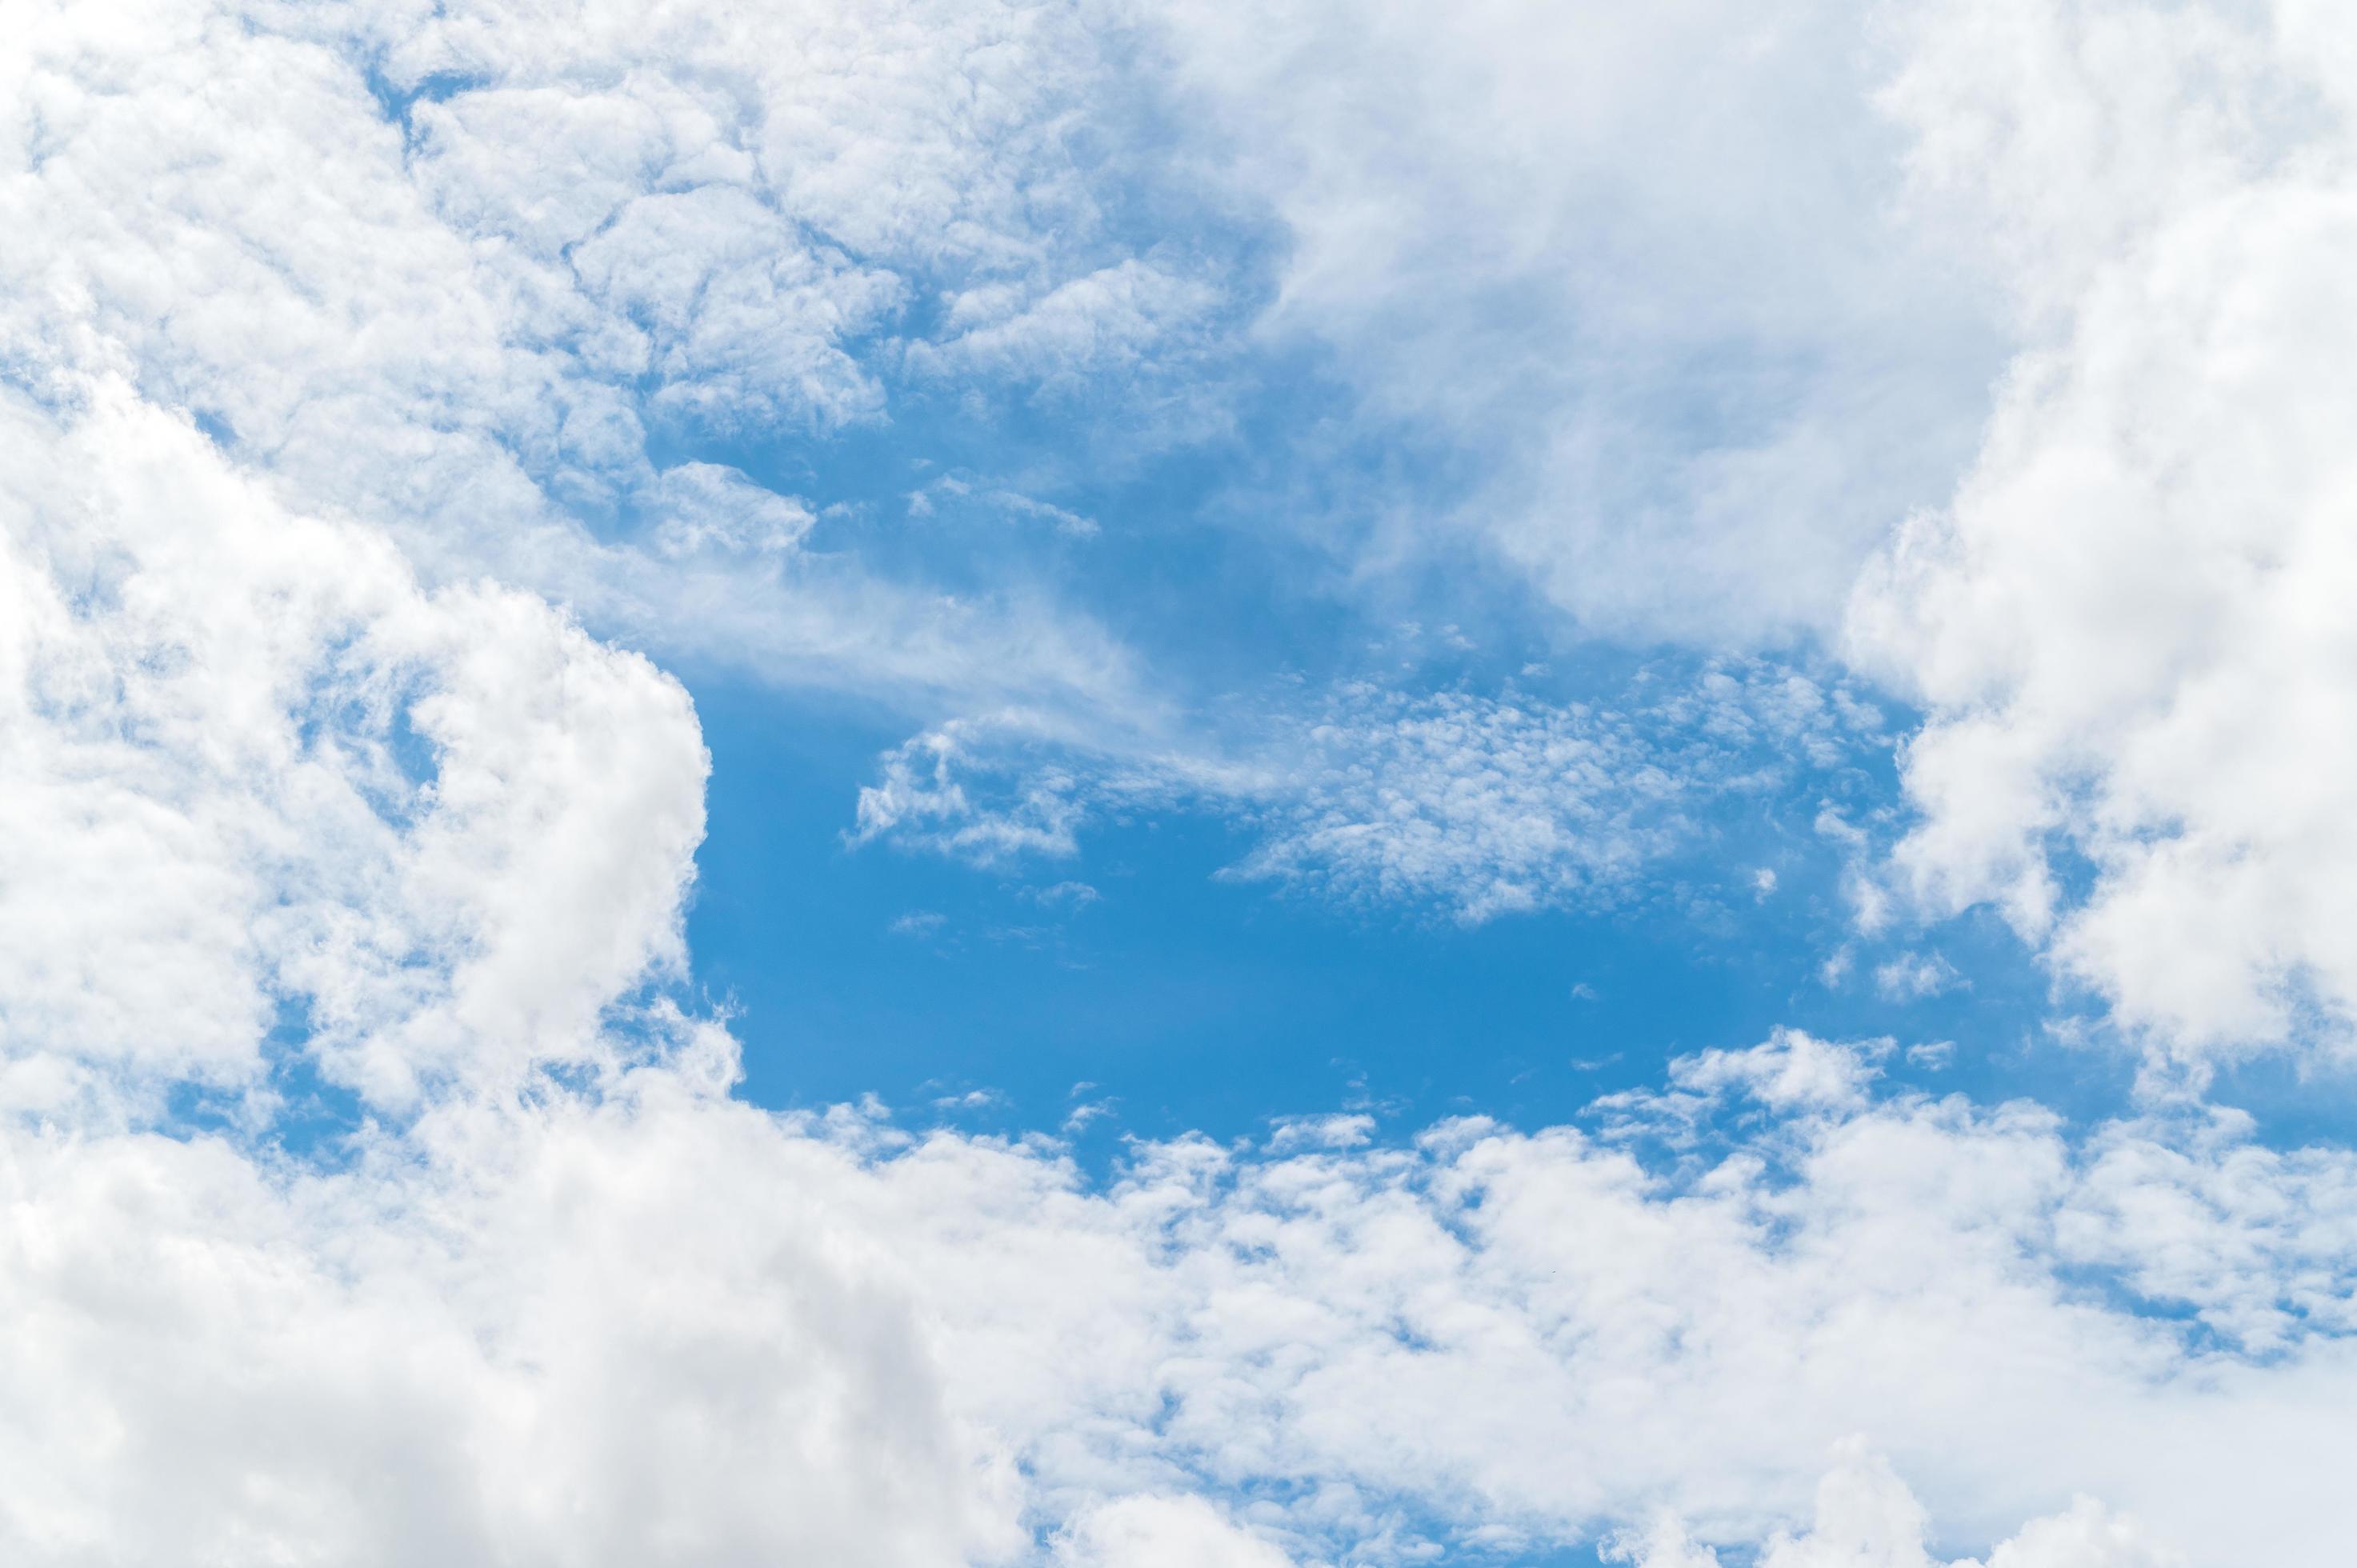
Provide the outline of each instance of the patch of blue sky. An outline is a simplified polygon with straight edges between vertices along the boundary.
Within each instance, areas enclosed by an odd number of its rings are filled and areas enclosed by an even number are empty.
[[[1528,1127],[1571,1120],[1600,1094],[1655,1085],[1672,1056],[1757,1042],[1780,1024],[1835,1038],[1892,1036],[1904,1047],[1953,1042],[1953,1053],[1894,1054],[1891,1080],[1991,1099],[2020,1092],[2028,1071],[2040,1098],[2074,1115],[2117,1110],[2134,1067],[2118,1050],[2062,1047],[2050,1036],[2048,983],[2008,930],[1974,916],[1928,935],[1956,977],[1933,990],[1878,985],[1872,970],[1915,950],[1889,942],[1853,959],[1853,972],[1826,983],[1825,961],[1850,939],[1835,848],[1729,805],[1709,844],[1664,868],[1663,884],[1605,901],[1460,924],[1430,900],[1371,905],[1223,875],[1254,847],[1252,828],[1212,809],[1105,813],[1083,830],[1078,855],[979,868],[932,854],[845,843],[849,800],[891,733],[866,715],[789,701],[759,685],[712,681],[694,690],[716,765],[689,935],[700,986],[734,1004],[751,1098],[773,1105],[821,1104],[872,1092],[913,1113],[1017,1131],[1076,1122],[1083,1142],[1109,1151],[1121,1134],[1254,1136],[1275,1117],[1365,1109],[1400,1136],[1450,1115],[1488,1114]],[[1755,881],[1761,847],[1779,857],[1773,892]]]

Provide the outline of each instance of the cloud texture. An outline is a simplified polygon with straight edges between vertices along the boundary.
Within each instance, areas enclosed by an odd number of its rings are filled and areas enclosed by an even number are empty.
[[[1917,178],[1977,222],[2038,337],[2001,385],[1986,444],[1950,507],[1916,518],[1859,586],[1851,623],[1862,647],[1920,691],[1932,720],[1908,747],[1907,786],[1923,818],[1898,850],[1900,874],[1936,909],[1990,900],[2129,1024],[2176,1052],[2204,1053],[2295,1040],[2343,1041],[2357,991],[2341,902],[2351,863],[2341,743],[2356,694],[2343,615],[2352,472],[2342,431],[2352,402],[2349,289],[2352,31],[2330,9],[2004,5],[1926,13],[1919,62],[1892,87],[1893,107],[1921,127]]]
[[[1372,9],[1024,5],[827,8],[196,5],[20,7],[1,53],[0,544],[0,1548],[23,1563],[1385,1564],[1597,1543],[1644,1568],[2114,1568],[2342,1560],[2341,1474],[2357,1420],[2357,1155],[2202,1100],[2209,1067],[2266,1047],[2328,1063],[2357,1015],[2350,543],[2355,26],[2332,6],[2010,0],[1867,16],[1848,6]],[[1990,906],[2185,1089],[2072,1122],[2024,1092],[1934,1097],[1885,1081],[1901,1044],[1778,1032],[1684,1055],[1562,1127],[1303,1119],[1255,1138],[1138,1140],[1094,1176],[1057,1138],[931,1130],[875,1105],[784,1114],[737,1096],[738,1046],[696,995],[684,932],[709,759],[689,695],[654,656],[877,705],[895,736],[851,828],[998,864],[1076,854],[1092,811],[1208,811],[1256,834],[1235,871],[1344,903],[1432,906],[1463,920],[1610,904],[1740,814],[1830,824],[1860,924],[1884,929]],[[1319,603],[1359,630],[1433,563],[1504,575],[1538,644],[1604,631],[1657,650],[1682,678],[1609,703],[1390,667],[1284,682],[1283,701],[1192,704],[1041,558],[986,550],[978,579],[877,543],[873,513],[823,498],[840,443],[931,419],[1130,424],[1128,456],[1229,441],[1286,375],[1317,383],[1304,450],[1414,453],[1397,506],[1284,516],[1340,566]],[[976,499],[1080,549],[1125,537],[1125,521],[929,467],[888,494]],[[1868,679],[1916,706],[1870,832],[1840,814],[1889,737]],[[1946,960],[1910,953],[1877,974],[1896,1001],[1959,989]]]

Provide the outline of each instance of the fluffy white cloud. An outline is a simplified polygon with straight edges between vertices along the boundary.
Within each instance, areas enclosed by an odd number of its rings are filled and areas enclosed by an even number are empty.
[[[2357,413],[2356,187],[2349,177],[2357,129],[2344,70],[2357,30],[2333,7],[2017,4],[1928,8],[1911,20],[1913,62],[1889,91],[1891,108],[1915,129],[1921,204],[1944,210],[2015,293],[2039,339],[2005,378],[1984,449],[1948,507],[1910,522],[1859,586],[1850,623],[1861,656],[1918,693],[1931,718],[1905,752],[1905,785],[1922,819],[1896,852],[1902,884],[1934,911],[1992,901],[2126,1025],[2173,1053],[2206,1054],[2290,1040],[2344,1042],[2357,1001],[2357,950],[2350,944],[2357,843],[2344,799],[2357,724],[2357,648],[2341,606],[2357,570],[2345,520],[2357,489],[2346,430]]]
[[[2206,1267],[2167,1224],[2124,1226],[2113,1261],[2091,1265],[2056,1237],[2095,1185],[2086,1148],[2038,1110],[1897,1099],[1771,1122],[1710,1155],[1658,1168],[1572,1131],[1445,1126],[1416,1145],[1144,1146],[1110,1189],[1092,1189],[1050,1146],[901,1133],[866,1114],[780,1120],[726,1098],[733,1048],[713,1029],[677,1027],[655,1062],[609,1076],[601,1093],[444,1101],[402,1133],[370,1133],[333,1163],[261,1155],[211,1135],[0,1133],[10,1228],[0,1287],[12,1332],[0,1360],[0,1539],[23,1561],[567,1562],[826,1560],[845,1563],[1416,1560],[1437,1543],[1537,1544],[1675,1509],[1696,1542],[1759,1541],[1799,1523],[1828,1452],[1853,1432],[1893,1455],[1921,1504],[1873,1463],[1842,1458],[1780,1562],[1924,1564],[1926,1540],[1999,1541],[1990,1564],[2055,1564],[2335,1561],[2341,1539],[2328,1475],[2348,1438],[2349,1343],[2320,1321],[2256,1355],[2105,1301],[2090,1279],[2169,1293]],[[2236,1142],[2191,1152],[2164,1126],[2122,1124],[2103,1138],[2266,1176],[2266,1154]],[[2118,1262],[2166,1253],[2183,1273],[2158,1286]],[[2071,1491],[2104,1494],[2145,1522],[2132,1530]],[[2256,1295],[2287,1285],[2258,1268],[2232,1287]],[[2233,1273],[2230,1227],[2208,1270]]]
[[[705,756],[684,692],[641,660],[597,646],[537,599],[480,585],[425,592],[380,535],[286,512],[265,488],[233,471],[191,425],[104,381],[72,390],[58,410],[0,400],[10,460],[0,472],[5,595],[0,862],[0,1011],[12,1042],[11,1099],[38,1105],[99,1070],[135,1084],[181,1079],[240,1090],[260,1081],[272,1033],[290,1011],[330,1077],[382,1102],[407,1101],[423,1074],[493,1078],[580,1055],[602,1008],[641,976],[680,967],[679,897],[702,826]]]
[[[908,1133],[878,1108],[783,1117],[732,1099],[735,1045],[673,994],[706,757],[681,687],[547,604],[828,679],[1022,698],[1002,732],[1114,761],[1028,770],[1011,812],[960,781],[989,725],[943,725],[890,757],[860,824],[978,854],[1069,847],[1090,790],[1252,813],[1267,835],[1253,871],[1484,913],[1589,896],[1688,831],[1687,799],[1763,789],[1876,733],[1837,689],[1741,664],[1630,717],[1502,697],[1336,693],[1322,724],[1226,755],[1158,752],[1120,650],[1087,627],[952,603],[813,555],[811,508],[720,462],[662,458],[651,432],[828,431],[879,415],[876,340],[930,292],[948,327],[896,361],[937,377],[1118,374],[1187,343],[1217,292],[1112,242],[1071,156],[1071,98],[1105,41],[1068,8],[225,7],[162,3],[12,14],[0,89],[0,1554],[27,1563],[1231,1563],[1406,1562],[1601,1536],[1657,1568],[1754,1546],[1772,1568],[1918,1568],[1984,1548],[1986,1568],[2338,1563],[2357,1379],[2357,1155],[2275,1148],[2198,1105],[2074,1129],[2046,1110],[1879,1090],[1893,1047],[1796,1034],[1686,1058],[1575,1128],[1451,1122],[1405,1142],[1360,1117],[1291,1121],[1259,1144],[1146,1143],[1093,1182],[1051,1141]],[[2333,600],[2346,504],[2346,24],[2320,6],[2235,14],[2016,3],[1910,18],[1889,109],[1918,135],[1918,200],[1966,211],[2041,348],[2020,366],[1964,490],[1894,546],[1853,604],[1857,643],[1932,706],[1907,775],[1926,818],[1899,862],[1933,908],[1996,898],[2131,1021],[2187,1047],[2270,1037],[2357,1004],[2340,917],[2357,848],[2333,797],[2352,682]],[[1699,5],[1631,22],[1590,6],[1524,38],[1523,16],[1279,9],[1242,47],[1216,16],[1166,16],[1179,71],[1297,237],[1271,327],[1326,340],[1379,412],[1506,461],[1469,517],[1591,622],[1741,636],[1813,623],[1870,529],[1953,436],[1946,369],[1978,351],[1973,316],[1892,289],[1874,178],[1756,133],[1824,103],[1824,147],[1862,147],[1839,9],[1766,24]],[[1039,715],[1061,702],[1123,711],[1127,744]],[[1635,65],[1693,65],[1699,115]],[[1728,406],[1651,411],[1726,371]],[[2084,898],[2050,864],[2065,845],[2093,865]]]
[[[1120,1498],[1084,1512],[1056,1541],[1053,1560],[1060,1568],[1190,1568],[1197,1564],[1218,1563],[1235,1568],[1292,1568],[1292,1561],[1282,1550],[1239,1529],[1200,1498],[1140,1496]]]
[[[1803,1534],[1775,1533],[1757,1556],[1761,1568],[1983,1568],[1977,1558],[1943,1564],[1927,1550],[1925,1511],[1890,1467],[1853,1440],[1838,1445],[1838,1462],[1818,1485],[1812,1527]],[[1986,1568],[2175,1568],[2183,1559],[2153,1546],[2137,1526],[2083,1497],[2063,1513],[2032,1521],[1989,1553]],[[1645,1568],[1720,1568],[1717,1552],[1696,1543],[1674,1518],[1663,1518],[1641,1533],[1619,1539],[1606,1549],[1607,1557]]]

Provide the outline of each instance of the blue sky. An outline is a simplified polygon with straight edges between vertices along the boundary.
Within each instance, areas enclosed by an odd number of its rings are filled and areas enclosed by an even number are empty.
[[[1028,1127],[1061,1117],[1075,1082],[1122,1100],[1137,1133],[1247,1136],[1267,1120],[1373,1101],[1406,1128],[1468,1112],[1535,1123],[1568,1118],[1598,1093],[1653,1079],[1668,1058],[1792,1023],[1829,1035],[1959,1039],[1953,1082],[1987,1084],[1984,1058],[2038,1052],[2061,1092],[2119,1097],[2126,1069],[2113,1054],[2074,1063],[2039,1039],[2047,988],[2007,934],[1962,925],[1943,946],[1973,961],[1973,989],[1892,1002],[1867,984],[1828,988],[1816,972],[1843,922],[1830,867],[1792,854],[1770,899],[1719,888],[1703,910],[1652,893],[1630,894],[1623,908],[1551,911],[1467,927],[1434,908],[1352,907],[1223,876],[1251,844],[1233,825],[1194,813],[1145,814],[1088,832],[1078,855],[994,869],[845,841],[846,804],[877,748],[853,726],[788,708],[765,691],[721,688],[698,693],[716,771],[689,934],[701,982],[738,1006],[750,1094],[774,1104],[821,1103],[872,1091],[921,1114],[929,1097],[997,1090],[1016,1102],[984,1114],[981,1125]],[[1758,829],[1739,817],[1720,828],[1732,838]]]
[[[0,329],[0,1557],[28,1563],[843,1563],[858,1568],[1379,1568],[1431,1562],[1694,1568],[2123,1568],[2341,1560],[2334,1487],[2357,1401],[2357,644],[2348,628],[2357,31],[2330,7],[2100,0],[1756,6],[1082,0],[772,7],[149,0],[32,8],[1,52]]]

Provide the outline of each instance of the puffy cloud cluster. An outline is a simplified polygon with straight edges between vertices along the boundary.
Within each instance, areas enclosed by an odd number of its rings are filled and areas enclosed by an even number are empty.
[[[2344,1043],[2357,1004],[2357,948],[2350,943],[2357,846],[2345,793],[2357,767],[2357,648],[2343,605],[2357,571],[2347,520],[2357,487],[2346,431],[2356,413],[2357,106],[2349,87],[2357,28],[2341,8],[2302,5],[2013,4],[1927,7],[1909,22],[1910,64],[1889,88],[1887,105],[1913,132],[1916,200],[1941,214],[2016,297],[2033,343],[2002,381],[1985,446],[1948,506],[1910,521],[1858,586],[1850,624],[1860,656],[1920,695],[1930,719],[1905,751],[1905,786],[1921,818],[1896,852],[1900,881],[1935,911],[1990,901],[2131,1027],[2171,1053],[2203,1056],[2287,1041]]]
[[[1644,1562],[1706,1563],[1696,1544],[1774,1539],[1772,1562],[1926,1564],[1927,1512],[1943,1541],[2003,1541],[1989,1563],[2074,1568],[2188,1560],[2330,1563],[2340,1545],[2328,1472],[2347,1441],[2347,1343],[2313,1326],[2270,1359],[2193,1348],[2176,1327],[2104,1302],[2055,1234],[2087,1198],[2083,1154],[2042,1112],[1901,1101],[1820,1113],[1664,1168],[1577,1132],[1442,1126],[1415,1146],[1142,1147],[1110,1189],[1092,1187],[1049,1146],[903,1133],[866,1114],[782,1120],[727,1098],[728,1042],[693,1029],[592,1096],[546,1087],[525,1101],[444,1100],[402,1133],[364,1133],[331,1163],[263,1153],[221,1137],[9,1128],[0,1138],[9,1227],[0,1287],[12,1331],[0,1359],[0,1540],[29,1562],[748,1562],[1309,1564],[1516,1552],[1673,1512],[1689,1521],[1679,1557],[1644,1533]],[[1892,1455],[1924,1503],[1842,1446],[1857,1432]],[[1813,1530],[1792,1536],[1828,1454],[1836,1466]],[[2183,1250],[2170,1228],[2128,1228],[2132,1251]],[[2069,1498],[2083,1487],[2119,1500],[2141,1524]]]

